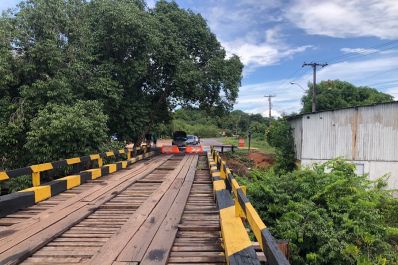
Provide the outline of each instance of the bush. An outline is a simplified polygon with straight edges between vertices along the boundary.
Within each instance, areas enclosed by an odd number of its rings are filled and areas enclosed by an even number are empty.
[[[280,175],[272,171],[252,171],[251,178],[245,180],[248,184],[249,197],[275,237],[290,240],[292,264],[398,264],[398,200],[387,191],[383,190],[385,184],[384,179],[372,182],[365,176],[355,175],[355,166],[342,160],[333,160],[326,163]]]
[[[12,178],[7,181],[8,188],[8,192],[11,193],[19,191],[24,189],[31,188],[33,184],[32,183],[32,176],[30,175],[25,175],[20,177]]]
[[[78,101],[75,105],[71,106],[51,104],[47,105],[43,110],[39,112],[37,117],[30,122],[31,129],[28,133],[26,147],[35,159],[34,163],[39,162],[49,162],[63,158],[67,158],[90,154],[98,151],[100,146],[108,140],[107,131],[107,116],[103,114],[101,109],[102,105],[95,101]]]
[[[288,123],[285,119],[273,120],[270,125],[266,131],[266,137],[267,141],[271,146],[276,148],[276,162],[275,169],[278,171],[293,171],[296,167],[295,162],[295,158],[294,139],[292,133],[292,129]]]

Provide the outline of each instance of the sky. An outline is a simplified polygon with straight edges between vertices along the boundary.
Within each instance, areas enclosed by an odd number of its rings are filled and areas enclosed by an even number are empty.
[[[207,21],[209,26],[229,55],[236,53],[244,64],[242,84],[235,108],[251,113],[260,113],[268,116],[268,100],[263,96],[273,95],[273,115],[277,116],[283,113],[299,112],[302,98],[308,82],[312,81],[312,68],[302,66],[304,62],[328,63],[329,65],[317,71],[317,81],[338,79],[350,82],[358,86],[369,86],[392,95],[398,100],[398,0],[250,0],[175,0],[180,6],[202,15]],[[20,0],[0,0],[0,11],[15,6]],[[156,0],[147,0],[148,7],[154,7]]]

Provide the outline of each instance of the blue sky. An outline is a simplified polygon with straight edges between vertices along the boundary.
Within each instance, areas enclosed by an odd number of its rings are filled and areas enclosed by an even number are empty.
[[[306,88],[307,82],[312,80],[311,68],[302,68],[303,62],[326,62],[331,64],[318,72],[317,81],[332,79],[348,81],[356,85],[368,85],[390,94],[398,100],[398,0],[330,0],[326,1],[312,0],[176,0],[180,6],[201,14],[207,21],[210,28],[216,35],[229,54],[238,54],[245,66],[239,96],[235,108],[249,112],[267,115],[268,104],[263,95],[270,94],[277,96],[273,99],[274,115],[298,111],[301,107],[300,99],[304,92],[299,86]],[[17,0],[0,0],[0,9],[16,6]],[[156,0],[148,0],[148,6],[153,6]],[[291,85],[290,82],[294,82],[299,85]]]

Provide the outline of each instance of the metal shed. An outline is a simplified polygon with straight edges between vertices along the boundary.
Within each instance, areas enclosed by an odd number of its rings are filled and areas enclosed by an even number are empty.
[[[356,164],[358,173],[362,174],[367,173],[372,180],[386,174],[391,174],[388,184],[389,188],[398,189],[398,101],[395,102],[385,103],[327,111],[299,115],[288,118],[288,120],[293,129],[296,153],[296,157],[301,163],[301,165],[310,165],[316,162],[323,162],[338,157],[342,157]]]

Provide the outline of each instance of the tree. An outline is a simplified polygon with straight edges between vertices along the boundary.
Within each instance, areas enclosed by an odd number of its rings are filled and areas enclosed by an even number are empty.
[[[267,141],[271,146],[276,148],[276,162],[275,168],[277,172],[291,171],[296,168],[295,160],[296,161],[295,157],[294,140],[291,126],[288,123],[285,118],[280,118],[280,119],[272,121],[266,131],[266,137]]]
[[[15,10],[0,16],[0,138],[1,166],[5,168],[23,166],[28,162],[56,158],[56,152],[44,150],[47,141],[53,143],[62,142],[65,148],[59,151],[59,157],[67,155],[65,146],[73,145],[77,136],[81,136],[77,130],[70,132],[44,133],[38,124],[44,123],[43,115],[49,119],[45,126],[57,126],[61,114],[53,115],[49,112],[58,108],[73,113],[78,113],[76,102],[97,102],[97,114],[106,118],[106,128],[100,127],[108,136],[117,135],[118,139],[139,142],[145,133],[160,124],[170,122],[173,110],[178,106],[193,105],[209,112],[225,112],[231,110],[238,94],[243,66],[237,56],[227,57],[225,51],[200,15],[180,8],[175,2],[159,1],[154,9],[148,9],[143,0],[23,0]],[[82,148],[86,153],[99,143],[92,138],[88,149]],[[26,148],[36,148],[37,153],[31,153]]]
[[[327,81],[323,81],[316,85],[317,97],[317,111],[329,110],[349,107],[366,105],[394,101],[392,96],[381,92],[373,88],[367,87],[357,87],[347,82],[338,80],[329,80]],[[310,89],[306,93],[301,100],[303,105],[301,113],[311,112],[312,96],[312,85],[309,85]]]

